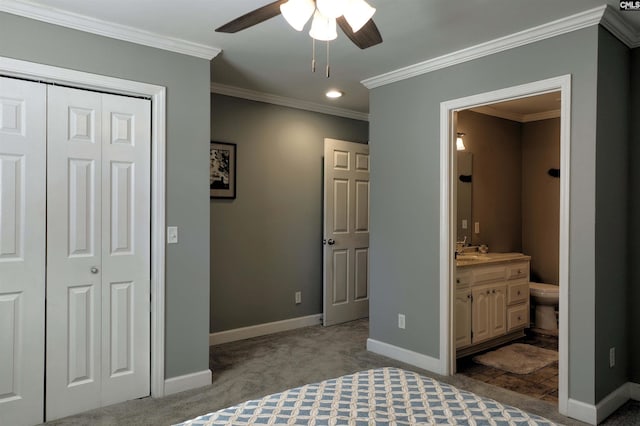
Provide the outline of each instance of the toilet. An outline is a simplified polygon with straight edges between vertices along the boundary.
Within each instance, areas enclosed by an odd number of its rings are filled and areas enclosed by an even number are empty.
[[[556,330],[558,329],[556,317],[556,312],[559,302],[559,286],[550,284],[530,282],[529,285],[531,301],[534,306],[535,304],[535,318],[534,323],[536,328],[547,330]]]

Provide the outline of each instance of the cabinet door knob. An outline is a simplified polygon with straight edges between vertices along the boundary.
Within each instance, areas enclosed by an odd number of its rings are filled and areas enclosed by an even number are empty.
[[[99,270],[96,266],[90,268],[90,272],[93,274],[97,274],[99,271]]]
[[[486,294],[490,294],[490,290],[487,290]]]
[[[517,295],[520,295],[521,293],[521,292],[519,289],[517,292]]]
[[[494,290],[493,288],[492,293],[494,293],[495,295],[496,291],[495,288]]]
[[[518,316],[517,320],[518,318],[518,321],[521,321],[521,316]]]
[[[460,279],[456,279],[456,283],[460,284],[458,283],[460,283]]]

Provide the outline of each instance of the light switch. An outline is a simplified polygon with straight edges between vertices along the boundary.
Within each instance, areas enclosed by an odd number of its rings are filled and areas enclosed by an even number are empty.
[[[474,232],[477,234],[481,233],[480,232],[480,226],[479,222],[475,222],[475,227]]]
[[[177,226],[169,226],[167,229],[167,243],[169,244],[173,244],[178,243],[178,230]]]
[[[461,224],[462,229],[467,229],[468,227],[468,223],[467,219],[463,219],[462,222],[462,226]]]

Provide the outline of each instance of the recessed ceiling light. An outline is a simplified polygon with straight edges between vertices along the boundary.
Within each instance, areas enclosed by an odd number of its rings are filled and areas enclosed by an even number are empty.
[[[331,98],[341,98],[339,97],[343,96],[343,92],[333,89],[331,90],[330,90],[326,93],[326,97]]]

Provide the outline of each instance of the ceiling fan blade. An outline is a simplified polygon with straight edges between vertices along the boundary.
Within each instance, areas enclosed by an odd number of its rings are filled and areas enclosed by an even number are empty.
[[[381,43],[383,40],[379,31],[372,19],[367,22],[360,30],[354,33],[343,15],[336,19],[338,24],[347,37],[357,46],[361,49],[365,49]]]
[[[278,0],[254,10],[231,21],[215,30],[216,32],[231,33],[235,33],[270,19],[280,14],[280,5],[286,2],[288,0]]]

